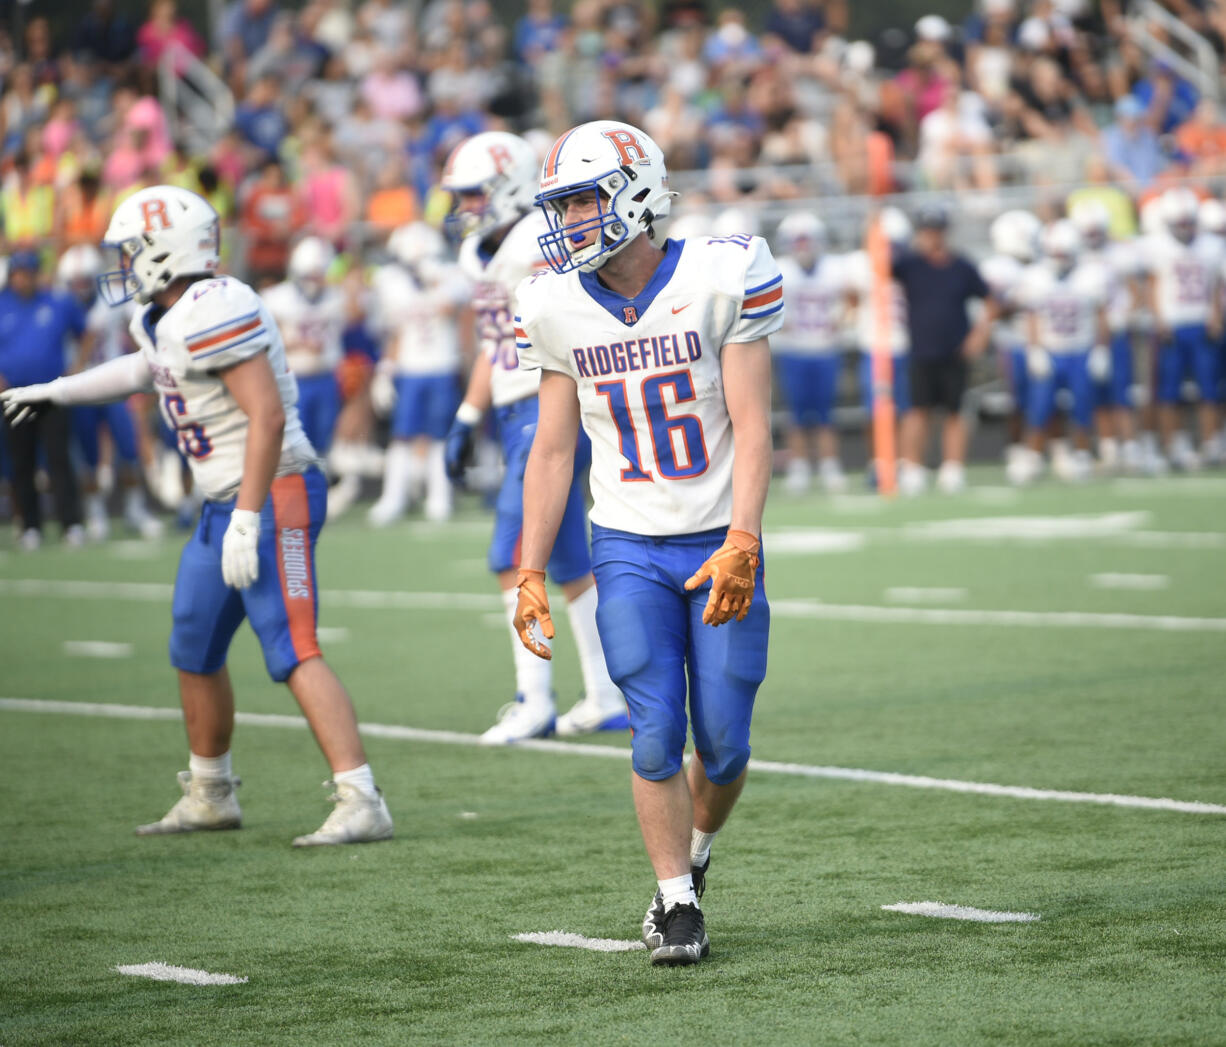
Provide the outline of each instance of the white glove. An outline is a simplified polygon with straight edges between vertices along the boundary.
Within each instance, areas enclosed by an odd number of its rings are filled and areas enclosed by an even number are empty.
[[[232,512],[229,525],[223,538],[222,555],[222,575],[226,585],[244,590],[256,581],[259,569],[258,554],[257,550],[260,532],[259,513],[235,508]]]
[[[1036,380],[1044,380],[1052,374],[1052,361],[1047,351],[1037,346],[1032,346],[1026,350],[1026,365],[1029,376]]]
[[[371,405],[377,416],[385,417],[390,415],[395,405],[397,398],[397,392],[392,374],[386,369],[378,368],[372,381],[370,389]]]
[[[1107,346],[1097,344],[1089,353],[1087,364],[1088,375],[1096,383],[1104,383],[1110,378],[1112,370],[1111,361],[1111,355]]]
[[[59,379],[52,382],[11,388],[0,393],[0,401],[11,426],[16,426],[34,418],[41,405],[62,403],[59,397]]]

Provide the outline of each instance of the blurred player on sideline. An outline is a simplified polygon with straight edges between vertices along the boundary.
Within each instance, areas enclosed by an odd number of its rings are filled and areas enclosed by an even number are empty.
[[[1093,373],[1108,355],[1106,314],[1108,284],[1100,266],[1080,263],[1081,240],[1074,225],[1068,220],[1056,221],[1044,231],[1042,241],[1044,260],[1027,271],[1019,297],[1027,311],[1027,359],[1029,385],[1027,407],[1027,454],[1016,459],[1008,475],[1012,482],[1024,485],[1041,474],[1045,430],[1053,412],[1059,388],[1066,388],[1073,399],[1072,416],[1076,448],[1061,478],[1076,481],[1088,480],[1093,470],[1089,449],[1094,404]]]
[[[1068,216],[1083,240],[1082,260],[1085,265],[1101,267],[1106,284],[1109,337],[1109,363],[1104,374],[1094,374],[1097,413],[1101,416],[1098,446],[1100,463],[1107,469],[1122,467],[1131,472],[1140,471],[1142,464],[1140,446],[1136,438],[1136,426],[1132,395],[1134,369],[1131,325],[1135,307],[1132,287],[1139,275],[1139,261],[1135,242],[1114,242],[1109,239],[1110,216],[1105,206],[1097,200],[1085,200],[1072,207]]]
[[[445,439],[458,405],[461,357],[456,315],[469,298],[468,284],[457,267],[444,262],[445,245],[439,232],[420,220],[400,227],[391,234],[387,245],[393,261],[376,269],[372,279],[376,322],[384,347],[372,394],[391,415],[391,441],[385,457],[382,495],[369,511],[368,520],[374,526],[387,526],[401,517],[423,489],[426,520],[445,521],[452,513],[452,484],[447,474],[444,455]]]
[[[592,437],[593,553],[598,586],[600,635],[614,679],[626,695],[631,713],[634,799],[644,840],[659,886],[642,926],[653,964],[695,965],[710,949],[698,896],[704,889],[712,839],[726,821],[745,783],[753,702],[766,670],[769,613],[762,587],[760,528],[772,463],[769,337],[783,322],[783,278],[763,239],[745,235],[666,241],[653,227],[672,205],[662,151],[645,133],[621,122],[599,121],[577,126],[557,140],[544,162],[538,201],[552,228],[540,241],[554,272],[538,274],[517,289],[517,344],[524,367],[540,371],[540,420],[524,479],[524,536],[516,624],[525,647],[545,659],[553,632],[544,574],[566,506],[580,425]],[[687,696],[696,754],[686,774],[681,764],[687,736]]]
[[[1002,320],[993,327],[993,343],[1012,395],[1013,409],[1009,422],[1009,442],[1005,454],[1006,471],[1016,469],[1015,461],[1027,457],[1024,439],[1025,425],[1024,421],[1030,383],[1026,360],[1027,330],[1020,295],[1026,270],[1036,261],[1041,225],[1039,219],[1028,211],[1012,210],[1000,214],[989,227],[989,236],[994,253],[980,263],[980,272],[1000,308]]]
[[[219,275],[219,216],[203,198],[179,187],[160,185],[138,191],[115,209],[103,245],[117,254],[117,267],[98,278],[102,297],[112,304],[141,302],[129,329],[140,350],[70,377],[0,392],[5,410],[15,425],[47,406],[109,402],[155,388],[206,500],[197,530],[183,550],[175,583],[170,658],[178,673],[190,752],[190,769],[178,775],[184,795],[161,820],[137,828],[140,836],[238,827],[242,823],[230,753],[235,698],[226,665],[229,643],[245,617],[250,618],[272,679],[288,682],[333,772],[335,808],[318,831],[295,839],[295,847],[382,840],[392,836],[392,821],[365,757],[350,696],[323,658],[316,637],[315,544],[324,519],[327,489],[315,452],[303,432],[295,407],[297,389],[275,321],[253,288],[233,278]]]
[[[1210,238],[1197,234],[1199,200],[1191,190],[1180,187],[1166,190],[1156,203],[1162,230],[1149,239],[1142,256],[1148,277],[1147,292],[1154,316],[1157,343],[1156,392],[1159,431],[1164,449],[1173,467],[1190,471],[1221,460],[1222,450],[1218,432],[1218,380],[1220,363],[1217,342],[1223,332],[1221,288],[1223,261],[1219,246]],[[1199,454],[1177,422],[1183,383],[1187,380],[1194,380],[1198,388],[1197,428],[1200,441]]]
[[[463,142],[453,151],[443,172],[442,186],[453,194],[452,226],[462,238],[459,263],[475,285],[472,301],[480,344],[469,384],[447,438],[447,465],[452,477],[461,478],[475,429],[492,404],[507,468],[496,504],[494,532],[488,562],[499,581],[511,636],[516,676],[516,695],[481,738],[488,744],[502,744],[550,734],[573,735],[627,727],[625,701],[609,677],[597,629],[597,599],[587,535],[584,475],[590,450],[584,437],[569,480],[569,494],[557,544],[549,564],[550,577],[563,589],[580,659],[585,695],[570,711],[557,718],[550,666],[522,649],[513,623],[523,521],[523,471],[537,426],[539,374],[519,369],[516,326],[512,315],[512,294],[520,281],[543,266],[538,238],[549,230],[542,216],[532,208],[538,169],[536,153],[522,138],[503,132],[484,132]]]
[[[819,478],[828,493],[844,492],[847,482],[838,457],[838,437],[832,421],[842,357],[841,325],[848,289],[847,268],[841,259],[828,254],[825,224],[813,213],[797,211],[782,219],[775,238],[784,255],[778,260],[789,309],[774,346],[780,388],[792,414],[788,436],[789,458],[784,486],[792,494],[803,494],[810,486],[812,461],[817,460]]]
[[[82,493],[86,532],[94,540],[104,540],[109,534],[110,526],[105,493],[99,479],[100,456],[99,433],[104,426],[110,435],[117,466],[115,473],[123,489],[123,510],[126,526],[146,539],[162,535],[162,523],[148,511],[142,482],[135,422],[126,401],[103,405],[75,407],[70,411],[75,439],[83,461]],[[57,264],[56,278],[62,289],[74,296],[86,314],[86,330],[81,340],[74,372],[115,359],[135,349],[127,330],[131,309],[112,309],[98,295],[97,279],[102,265],[101,255],[93,245],[79,244],[67,248]]]

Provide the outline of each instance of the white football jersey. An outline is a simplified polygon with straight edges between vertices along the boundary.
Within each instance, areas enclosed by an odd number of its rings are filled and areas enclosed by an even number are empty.
[[[342,359],[346,309],[344,294],[336,287],[326,286],[318,299],[311,299],[292,281],[285,281],[260,292],[279,329],[285,346],[286,362],[292,372],[303,377],[336,371]]]
[[[86,331],[94,336],[94,343],[87,367],[96,366],[124,355],[134,350],[135,346],[128,330],[135,308],[130,302],[117,307],[111,307],[98,296],[89,309],[86,316]]]
[[[876,331],[873,304],[873,273],[868,253],[862,249],[843,255],[848,289],[858,296],[855,323],[856,342],[863,353],[873,352]],[[909,349],[908,313],[905,293],[896,281],[891,280],[888,287],[889,303],[889,345],[891,353],[896,357],[905,355]]]
[[[1132,323],[1135,310],[1132,283],[1141,273],[1141,260],[1135,241],[1109,241],[1100,248],[1085,250],[1080,257],[1083,264],[1094,265],[1102,268],[1107,286],[1107,320],[1110,331],[1114,334],[1128,330]]]
[[[471,288],[456,265],[433,266],[421,279],[398,262],[378,267],[371,278],[374,301],[373,326],[381,337],[388,353],[394,358],[397,372],[403,374],[452,374],[459,371],[461,360],[455,309],[469,300]]]
[[[1142,256],[1145,271],[1152,275],[1156,282],[1155,302],[1159,321],[1169,328],[1207,323],[1211,307],[1221,277],[1222,260],[1219,248],[1207,237],[1198,234],[1188,245],[1165,233],[1159,233],[1147,239]]]
[[[1027,266],[1012,255],[997,254],[984,259],[979,266],[980,275],[988,286],[994,299],[1011,314],[993,326],[992,338],[996,350],[1006,352],[1024,348],[1027,340],[1021,297]]]
[[[1020,296],[1022,303],[1038,320],[1038,338],[1040,346],[1052,353],[1061,354],[1089,351],[1099,340],[1097,322],[1099,310],[1107,303],[1107,285],[1100,267],[1078,264],[1062,276],[1049,263],[1039,263],[1027,269]]]
[[[783,322],[783,278],[763,238],[742,236],[667,241],[664,258],[641,295],[628,300],[605,289],[595,274],[543,272],[521,284],[517,293],[517,345],[522,367],[558,371],[576,379],[582,424],[591,439],[594,452],[590,480],[594,503],[590,518],[599,525],[645,535],[687,534],[729,526],[732,508],[733,434],[724,396],[721,356],[724,345],[754,341],[780,329]]]
[[[284,346],[273,317],[257,293],[246,283],[224,276],[192,283],[182,297],[156,320],[156,306],[149,305],[135,314],[129,330],[148,363],[164,419],[176,432],[196,483],[209,500],[223,501],[236,496],[242,477],[249,419],[230,394],[218,372],[265,352],[278,386],[286,419],[277,476],[300,472],[318,460],[303,431],[296,408],[298,386],[286,363]]]
[[[539,372],[519,369],[513,315],[513,294],[522,280],[547,266],[537,239],[549,231],[544,215],[534,208],[512,226],[494,253],[488,256],[481,250],[479,237],[467,237],[461,245],[459,260],[465,275],[473,282],[472,305],[476,319],[476,331],[480,350],[490,359],[492,404],[497,408],[537,394],[539,386]]]
[[[774,342],[775,351],[803,355],[831,354],[840,348],[842,321],[846,296],[848,292],[847,268],[837,256],[824,255],[818,258],[812,269],[805,270],[793,257],[784,256],[778,260],[787,303],[786,318]]]

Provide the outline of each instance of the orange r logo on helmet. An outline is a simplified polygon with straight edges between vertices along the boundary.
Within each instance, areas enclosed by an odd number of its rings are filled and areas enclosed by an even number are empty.
[[[611,142],[618,151],[621,166],[629,165],[639,162],[650,163],[649,159],[645,149],[635,135],[627,129],[616,129],[603,132],[603,136]]]
[[[489,147],[489,152],[498,174],[504,174],[513,164],[513,158],[509,149],[504,145],[494,145]]]
[[[160,230],[170,229],[171,224],[164,200],[159,199],[143,200],[140,205],[140,209],[144,222],[144,232],[154,232],[153,222],[156,217],[160,223]]]

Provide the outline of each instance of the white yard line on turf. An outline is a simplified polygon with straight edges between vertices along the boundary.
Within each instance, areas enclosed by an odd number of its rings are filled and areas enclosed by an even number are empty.
[[[750,766],[757,773],[840,780],[999,797],[1150,809],[1199,814],[1226,814],[1226,805],[1141,796],[1040,789],[849,768],[788,763],[751,759]],[[140,720],[173,721],[182,719],[179,709],[116,704],[9,698],[0,698],[0,711],[74,715]],[[482,746],[479,735],[392,725],[362,723],[359,730],[366,736],[439,744]],[[623,760],[630,758],[629,748],[550,740],[527,740],[505,748],[519,750]],[[306,720],[297,716],[237,712],[236,721],[243,725],[306,729]]]
[[[1040,920],[1040,915],[1036,913],[987,910],[932,901],[910,903],[901,902],[891,905],[881,905],[882,910],[932,917],[990,923],[1033,922]]]
[[[1104,572],[1090,575],[1088,580],[1094,588],[1117,590],[1153,591],[1169,588],[1171,578],[1166,575]]]
[[[134,645],[126,642],[116,642],[81,640],[68,640],[63,642],[62,649],[66,655],[77,657],[84,657],[104,659],[121,659],[133,657],[134,652]]]
[[[1226,632],[1226,618],[1087,612],[952,609],[866,605],[827,604],[815,599],[771,599],[772,614],[777,618],[812,619],[893,624],[1118,629],[1169,632]],[[503,601],[493,594],[324,589],[321,598],[331,607],[436,611],[444,610],[500,612]],[[126,583],[24,579],[0,579],[0,593],[43,598],[130,600],[141,602],[170,602],[173,587],[159,583]]]
[[[525,943],[549,946],[571,947],[600,952],[622,952],[646,949],[645,944],[641,941],[595,938],[589,938],[576,933],[561,931],[527,932],[512,936],[513,940]]]
[[[887,603],[897,604],[958,602],[966,599],[968,593],[965,588],[951,587],[931,587],[895,586],[887,588],[884,592],[884,598]]]
[[[171,981],[184,984],[204,986],[209,985],[233,985],[247,983],[249,979],[245,976],[238,976],[170,965],[163,962],[151,962],[137,965],[118,965],[113,969],[121,974],[147,978],[160,981]]]

